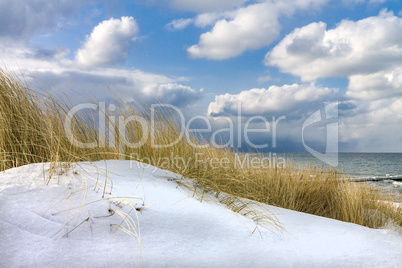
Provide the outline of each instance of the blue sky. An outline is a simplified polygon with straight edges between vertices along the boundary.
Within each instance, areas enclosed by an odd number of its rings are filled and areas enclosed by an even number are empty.
[[[48,87],[55,92],[65,92],[69,95],[94,96],[100,99],[111,99],[108,87],[128,101],[153,102],[155,97],[180,108],[188,118],[195,115],[206,115],[216,129],[220,125],[217,118],[224,116],[236,118],[238,102],[242,105],[243,121],[236,124],[242,128],[249,117],[262,116],[272,122],[272,117],[287,116],[279,123],[277,148],[268,147],[277,151],[294,151],[303,150],[301,134],[303,124],[309,116],[330,102],[339,101],[339,147],[340,151],[389,152],[402,152],[402,32],[402,4],[397,0],[286,0],[282,1],[268,0],[253,1],[241,0],[208,0],[80,1],[32,1],[24,0],[8,1],[0,0],[0,58],[5,66],[25,76],[28,81]],[[306,131],[305,139],[312,147],[325,148],[325,129],[320,126]],[[255,142],[264,144],[264,140],[272,138],[272,132],[252,135]],[[258,128],[263,128],[261,119],[252,123]]]

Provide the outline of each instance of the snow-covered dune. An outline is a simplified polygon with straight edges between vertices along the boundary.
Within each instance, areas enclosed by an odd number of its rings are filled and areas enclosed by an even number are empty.
[[[135,162],[111,160],[96,162],[92,165],[88,163],[79,163],[57,173],[48,184],[44,186],[50,164],[35,164],[0,172],[0,267],[142,267],[229,267],[400,267],[402,260],[402,236],[395,232],[371,229],[356,225],[265,205],[277,218],[286,232],[273,231],[261,226],[251,235],[256,225],[254,221],[230,210],[220,203],[209,201],[200,202],[187,188],[178,186],[175,180],[180,179],[179,175],[152,167],[147,168]],[[102,187],[106,179],[108,187]]]

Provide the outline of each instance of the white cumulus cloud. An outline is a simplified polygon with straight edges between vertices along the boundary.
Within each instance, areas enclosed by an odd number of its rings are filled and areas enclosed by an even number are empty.
[[[353,75],[349,77],[349,82],[348,91],[346,92],[346,96],[353,98],[366,100],[370,100],[390,97],[398,95],[402,95],[402,66],[394,69],[390,71],[382,71],[371,74],[361,74]]]
[[[77,62],[82,65],[88,67],[98,67],[112,65],[124,61],[128,56],[129,50],[133,42],[137,39],[137,35],[139,31],[139,27],[133,17],[121,17],[121,19],[112,18],[102,22],[93,29],[92,33],[88,36],[86,41],[81,48],[77,51],[76,58]]]
[[[272,42],[279,33],[279,23],[277,20],[276,10],[270,8],[270,5],[266,3],[260,3],[236,10],[231,19],[222,19],[216,22],[212,30],[201,35],[198,44],[191,46],[187,51],[190,58],[197,58],[218,59],[216,60],[231,58],[239,55],[248,49],[254,49],[262,47]]]
[[[240,92],[239,94],[233,95],[228,93],[223,95],[216,96],[214,102],[210,103],[208,110],[208,114],[213,116],[226,114],[227,115],[237,114],[238,105],[240,102],[243,114],[252,115],[265,114],[265,113],[289,111],[291,109],[297,109],[301,105],[323,100],[335,94],[338,90],[325,87],[316,86],[313,84],[306,85],[296,84],[291,85],[275,86],[271,86],[267,89],[263,88],[256,88]]]
[[[402,18],[394,16],[392,12],[382,11],[378,16],[370,17],[356,22],[347,20],[343,20],[335,29],[326,30],[326,24],[322,22],[310,24],[301,28],[297,28],[283,39],[272,51],[267,53],[265,60],[266,65],[277,66],[283,72],[290,73],[294,75],[300,76],[303,81],[312,81],[321,77],[347,77],[358,74],[369,74],[391,69],[402,64]]]
[[[165,103],[169,103],[176,106],[181,107],[185,106],[200,99],[203,93],[202,89],[198,91],[188,86],[183,85],[175,83],[158,83],[160,84],[150,86],[143,89],[143,94],[152,101],[156,100]]]
[[[362,100],[352,101],[354,104],[354,108],[350,113],[345,113],[340,120],[339,131],[340,141],[347,150],[352,151],[375,152],[399,152],[402,150],[400,134],[402,130],[402,98],[398,97],[391,98],[378,100]]]
[[[198,15],[197,16],[194,20],[194,25],[197,27],[203,28],[205,27],[214,25],[219,19],[222,19],[226,17],[224,12],[211,12],[207,13],[203,13]]]
[[[275,40],[279,34],[280,28],[279,17],[285,15],[291,15],[298,9],[304,9],[316,5],[320,5],[328,0],[317,0],[275,1],[267,0],[240,7],[232,11],[227,11],[221,14],[214,13],[210,14],[201,14],[196,20],[195,24],[202,27],[214,23],[213,27],[209,32],[203,33],[200,37],[198,44],[192,46],[187,49],[188,56],[191,58],[203,58],[219,60],[235,57],[243,53],[244,51],[258,49],[268,45]]]

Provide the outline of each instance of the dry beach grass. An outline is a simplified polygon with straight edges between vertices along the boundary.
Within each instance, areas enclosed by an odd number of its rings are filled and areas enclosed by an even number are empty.
[[[131,106],[120,102],[112,118],[138,116],[146,120],[128,122],[123,136],[115,122],[105,117],[104,125],[108,126],[110,136],[116,137],[115,146],[95,146],[91,148],[81,148],[69,140],[65,131],[65,119],[72,107],[66,99],[57,98],[43,91],[35,92],[15,75],[6,70],[0,68],[0,170],[7,169],[32,163],[51,162],[55,168],[58,163],[74,163],[80,161],[94,161],[104,159],[120,159],[144,161],[194,180],[192,185],[185,184],[201,197],[206,193],[213,194],[222,202],[235,211],[250,214],[254,212],[247,210],[247,204],[237,202],[241,197],[272,205],[358,224],[374,228],[379,228],[393,221],[402,227],[402,208],[393,206],[391,197],[363,185],[355,184],[340,177],[336,170],[323,170],[311,167],[307,168],[300,168],[288,161],[285,167],[261,168],[236,164],[247,155],[216,147],[198,148],[192,144],[205,143],[198,138],[187,134],[174,145],[156,149],[151,141],[167,145],[173,142],[182,134],[180,126],[167,109],[157,113],[153,124],[149,121],[151,110],[142,106]],[[98,132],[99,125],[94,122],[98,119],[92,113],[76,113],[72,122],[72,135],[80,142],[101,142]],[[137,148],[126,146],[123,138],[133,143],[143,138],[145,142]],[[211,160],[224,160],[225,164],[212,165]],[[143,123],[149,127],[149,132],[144,132]],[[186,162],[174,161],[176,156]],[[145,138],[150,132],[153,139]],[[152,161],[162,158],[164,161]]]

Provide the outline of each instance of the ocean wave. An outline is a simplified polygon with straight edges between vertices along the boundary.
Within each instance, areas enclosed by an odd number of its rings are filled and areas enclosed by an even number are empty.
[[[402,181],[393,181],[392,185],[397,188],[402,187]]]
[[[359,177],[354,177],[349,179],[352,181],[358,182],[375,181],[391,181],[389,182],[396,181],[402,181],[402,175],[391,175],[387,174],[384,176],[377,176]]]

